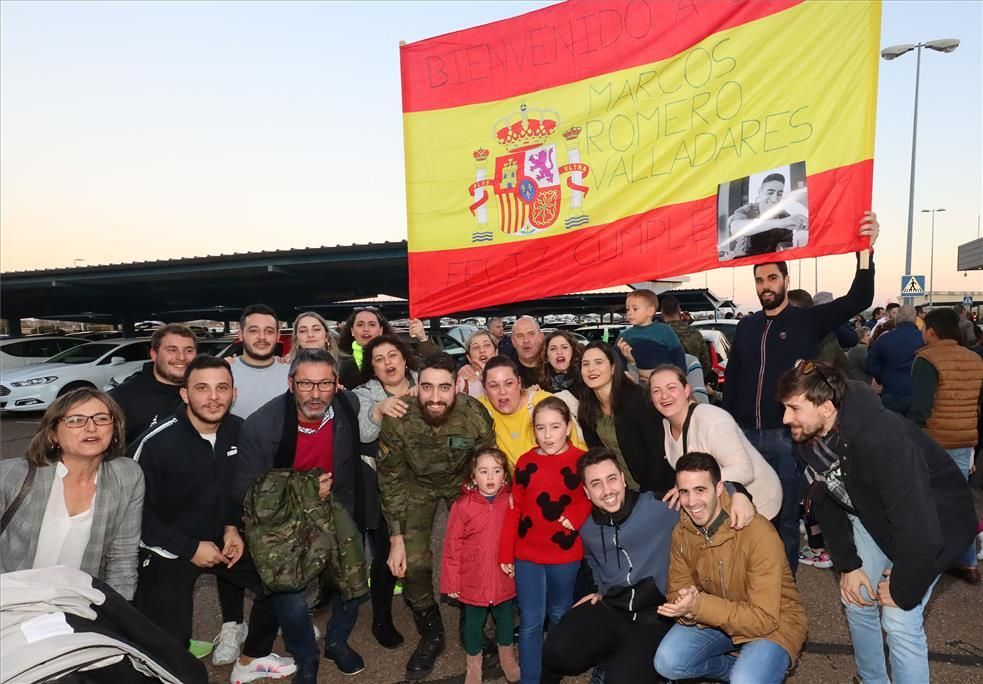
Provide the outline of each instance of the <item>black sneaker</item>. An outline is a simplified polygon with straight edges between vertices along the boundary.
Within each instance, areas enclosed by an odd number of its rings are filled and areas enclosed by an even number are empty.
[[[331,644],[326,645],[324,653],[326,659],[335,663],[339,670],[342,674],[351,676],[362,672],[365,668],[364,660],[359,654],[349,647],[347,643]]]

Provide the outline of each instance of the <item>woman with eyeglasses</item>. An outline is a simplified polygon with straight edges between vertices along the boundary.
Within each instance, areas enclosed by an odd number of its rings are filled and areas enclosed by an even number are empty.
[[[43,416],[25,458],[0,460],[0,507],[3,511],[3,530],[0,534],[0,573],[62,565],[77,568],[105,582],[127,599],[132,599],[137,585],[137,559],[144,495],[144,477],[138,463],[125,457],[124,420],[120,407],[104,392],[84,387],[55,399]]]
[[[370,568],[370,593],[373,615],[372,632],[379,644],[386,648],[397,648],[405,641],[392,621],[392,604],[393,592],[397,581],[390,571],[387,562],[389,554],[389,530],[381,513],[375,464],[378,447],[378,436],[384,416],[401,417],[405,415],[416,393],[417,377],[414,358],[404,343],[395,335],[383,334],[369,341],[363,349],[362,383],[353,390],[359,401],[358,419],[362,451],[363,468],[366,472],[366,525],[374,559]]]

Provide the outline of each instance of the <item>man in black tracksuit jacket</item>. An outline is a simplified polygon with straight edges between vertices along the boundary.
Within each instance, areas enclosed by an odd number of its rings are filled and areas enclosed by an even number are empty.
[[[938,576],[957,561],[976,532],[976,515],[969,486],[948,453],[916,424],[885,408],[873,390],[863,382],[847,381],[841,373],[821,363],[789,371],[781,380],[780,391],[787,410],[784,417],[796,442],[797,457],[807,466],[811,484],[807,501],[822,528],[835,571],[841,573],[840,590],[850,628],[858,674],[864,682],[889,682],[883,647],[886,633],[893,682],[929,682],[928,649],[921,617]]]
[[[263,659],[270,654],[278,625],[272,598],[265,590],[238,532],[242,514],[241,502],[232,495],[242,419],[229,413],[234,397],[233,378],[227,361],[203,355],[190,362],[183,392],[187,407],[149,429],[130,446],[130,455],[142,466],[146,483],[141,539],[139,582],[134,603],[180,644],[187,645],[192,633],[194,584],[201,573],[212,573],[256,594],[238,669],[247,665],[243,660]]]
[[[151,337],[150,361],[144,364],[141,370],[125,379],[122,384],[110,391],[110,395],[120,406],[124,413],[127,445],[152,426],[183,408],[184,404],[179,393],[187,366],[197,353],[197,342],[193,330],[181,324],[171,323],[156,330]]]
[[[848,294],[828,303],[808,308],[797,308],[789,305],[787,295],[789,280],[786,262],[761,263],[754,267],[756,288],[763,310],[742,319],[737,327],[725,374],[723,406],[737,421],[750,441],[777,473],[782,484],[783,498],[778,527],[793,574],[797,569],[799,545],[799,506],[802,484],[802,468],[797,464],[788,431],[782,423],[783,408],[776,395],[779,377],[800,359],[814,359],[819,353],[823,339],[845,321],[869,307],[874,297],[874,269],[872,255],[867,268],[862,268],[858,258],[858,269]],[[860,236],[869,237],[872,247],[879,231],[875,213],[868,212],[861,223]]]

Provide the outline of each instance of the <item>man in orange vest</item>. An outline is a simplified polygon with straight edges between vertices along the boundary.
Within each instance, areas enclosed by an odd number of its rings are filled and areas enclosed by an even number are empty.
[[[983,384],[983,360],[974,352],[961,345],[960,318],[954,309],[943,308],[930,311],[925,317],[925,328],[922,334],[926,345],[917,352],[912,368],[912,401],[908,414],[909,418],[919,425],[946,450],[956,463],[964,477],[968,479],[973,463],[975,448],[979,441],[978,428],[981,388]],[[948,572],[972,584],[980,584],[981,576],[977,563],[974,542]]]

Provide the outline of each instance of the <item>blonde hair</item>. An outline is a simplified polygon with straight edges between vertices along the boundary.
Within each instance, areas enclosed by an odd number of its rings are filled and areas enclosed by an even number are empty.
[[[295,352],[298,348],[298,338],[297,327],[300,321],[304,318],[310,317],[316,319],[323,327],[325,331],[326,339],[325,349],[331,353],[335,358],[339,358],[339,350],[337,341],[330,331],[328,323],[326,319],[318,313],[313,311],[308,311],[299,314],[294,320],[293,324],[293,328],[291,349],[285,360],[289,362],[295,357]]]

